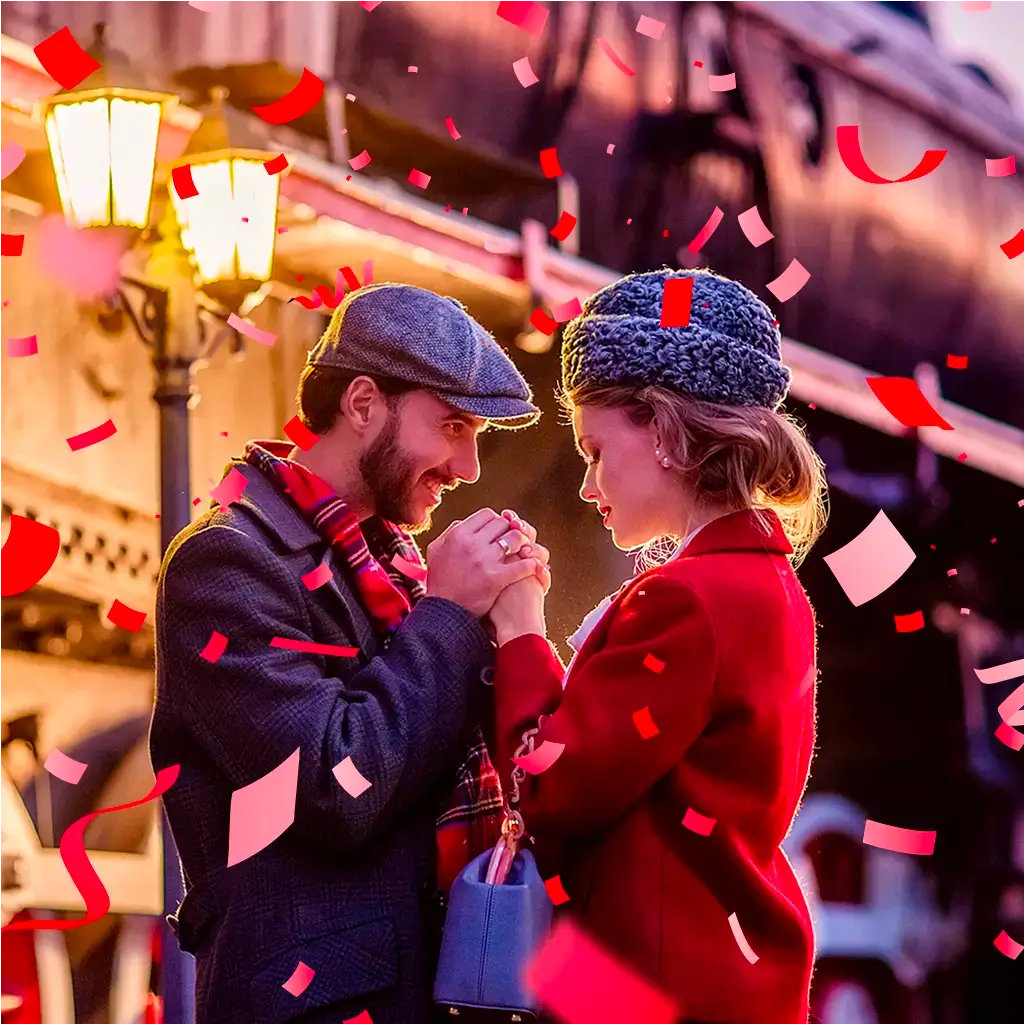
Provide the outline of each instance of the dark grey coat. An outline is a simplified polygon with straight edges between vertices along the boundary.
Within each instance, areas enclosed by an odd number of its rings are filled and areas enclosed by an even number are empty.
[[[493,645],[471,613],[444,598],[422,598],[385,649],[376,637],[351,583],[351,576],[302,516],[258,469],[235,462],[250,482],[241,499],[226,510],[210,511],[176,537],[162,565],[157,600],[157,693],[151,733],[151,756],[156,770],[180,762],[181,777],[164,799],[186,882],[186,896],[176,918],[181,947],[197,956],[197,1024],[274,1024],[319,1010],[302,1020],[344,1020],[367,1008],[375,1024],[414,1024],[428,1019],[440,921],[434,897],[435,817],[457,765],[468,703],[493,659]],[[280,764],[301,747],[295,822],[278,840],[248,860],[227,869],[230,796]],[[360,648],[356,659],[306,654],[268,646],[275,636]],[[346,794],[331,772],[347,755],[373,786],[356,799]],[[296,999],[281,987],[301,960],[317,972],[306,991]],[[310,593],[300,579],[327,558],[334,580]],[[228,636],[227,650],[214,665],[199,656],[214,630]]]

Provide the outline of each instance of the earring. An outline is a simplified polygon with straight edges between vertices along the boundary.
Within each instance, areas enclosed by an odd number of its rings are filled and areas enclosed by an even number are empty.
[[[662,466],[665,468],[669,468],[670,464],[670,460],[668,457],[664,457],[661,461]]]
[[[656,448],[655,453],[656,458],[661,458],[662,453],[661,452],[660,448]]]

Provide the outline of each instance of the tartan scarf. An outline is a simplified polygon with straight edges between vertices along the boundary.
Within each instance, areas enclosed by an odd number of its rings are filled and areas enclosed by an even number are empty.
[[[352,572],[357,592],[377,633],[385,639],[393,635],[414,605],[426,594],[426,584],[399,571],[392,562],[396,556],[415,567],[426,569],[414,538],[398,526],[374,516],[361,523],[326,481],[287,457],[294,448],[285,441],[248,442],[243,455],[244,462],[260,470],[286,494],[311,525]],[[464,750],[451,792],[437,821],[437,872],[439,889],[446,894],[457,875],[473,858],[495,845],[501,833],[503,798],[500,777],[493,764],[480,725],[474,724],[464,736]]]

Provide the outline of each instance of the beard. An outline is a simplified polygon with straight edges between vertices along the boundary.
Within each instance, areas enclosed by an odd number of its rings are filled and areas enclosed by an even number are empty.
[[[359,461],[359,469],[377,516],[414,534],[429,530],[431,526],[431,514],[429,508],[422,519],[417,519],[419,512],[415,493],[420,477],[415,472],[414,460],[398,443],[399,418],[396,410],[390,410],[386,423]]]

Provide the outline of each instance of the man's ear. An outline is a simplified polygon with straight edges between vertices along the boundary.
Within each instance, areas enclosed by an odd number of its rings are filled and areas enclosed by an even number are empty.
[[[357,433],[361,433],[373,427],[382,414],[386,416],[387,400],[373,379],[367,376],[361,376],[354,379],[341,397],[339,413]]]

